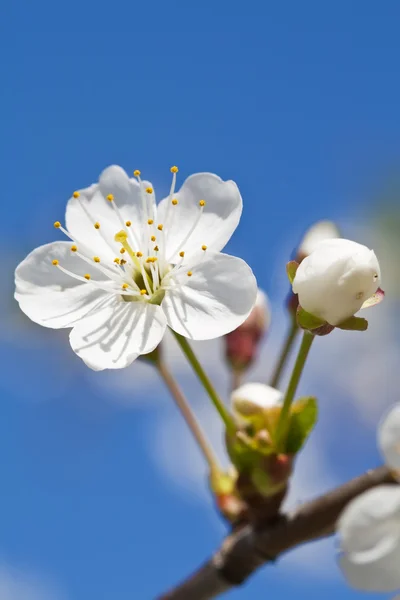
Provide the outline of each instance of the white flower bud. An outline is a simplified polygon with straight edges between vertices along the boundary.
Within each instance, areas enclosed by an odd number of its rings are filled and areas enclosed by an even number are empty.
[[[365,246],[349,240],[341,239],[331,239],[320,242],[311,254],[302,261],[297,270],[293,283],[293,292],[298,294],[299,303],[304,310],[334,326],[339,324],[352,316],[360,310],[364,302],[375,293],[380,284],[380,267],[375,253]]]
[[[386,463],[389,467],[397,471],[400,471],[400,404],[397,404],[391,408],[387,414],[382,420],[378,428],[378,444]]]
[[[281,405],[283,401],[283,396],[281,392],[267,385],[259,383],[246,383],[235,390],[231,395],[232,409],[238,414],[243,417],[254,416],[252,415],[260,414],[267,409],[276,407]]]
[[[312,253],[319,243],[325,240],[339,238],[340,234],[338,229],[333,221],[323,220],[317,222],[310,227],[306,232],[298,248],[296,260],[299,262]]]

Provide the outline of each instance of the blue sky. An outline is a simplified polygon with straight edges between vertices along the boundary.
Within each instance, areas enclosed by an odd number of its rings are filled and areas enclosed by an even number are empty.
[[[244,200],[244,215],[228,250],[249,262],[278,312],[266,354],[270,362],[285,326],[279,307],[285,292],[283,265],[291,249],[308,225],[319,218],[336,218],[347,235],[365,225],[376,212],[376,199],[390,177],[397,176],[400,156],[398,3],[393,1],[285,2],[181,2],[71,1],[63,4],[40,0],[34,3],[15,1],[2,8],[0,44],[2,48],[0,109],[2,117],[1,151],[3,210],[1,233],[3,287],[1,319],[0,434],[2,509],[0,516],[0,565],[21,574],[32,573],[43,582],[33,599],[44,600],[47,586],[52,600],[152,599],[195,567],[217,546],[224,532],[196,481],[197,470],[179,465],[181,423],[162,388],[136,365],[115,377],[90,374],[68,347],[65,333],[43,330],[24,319],[12,300],[14,266],[33,248],[54,239],[53,221],[63,218],[65,202],[72,190],[91,184],[105,166],[116,162],[131,172],[138,167],[162,193],[170,184],[169,166],[179,164],[181,181],[192,172],[210,171],[238,183]],[[380,461],[375,449],[374,418],[365,419],[358,403],[349,401],[362,394],[353,381],[348,402],[320,417],[331,433],[319,440],[328,460],[320,472],[339,482]],[[285,597],[356,600],[362,597],[344,584],[332,559],[327,569],[294,566],[289,561],[259,574],[231,598]],[[334,434],[345,410],[348,433],[359,432],[356,451]],[[337,358],[351,338],[324,339],[323,347]],[[318,375],[324,367],[315,360],[306,387],[324,390]],[[18,586],[4,600],[30,600],[28,588]],[[364,335],[372,342],[383,332],[377,325]],[[356,342],[360,360],[371,360],[361,342]],[[197,389],[194,403],[201,411],[206,400]],[[368,385],[382,386],[378,369]],[[399,336],[390,332],[391,347],[398,349]],[[337,393],[347,398],[345,385]]]

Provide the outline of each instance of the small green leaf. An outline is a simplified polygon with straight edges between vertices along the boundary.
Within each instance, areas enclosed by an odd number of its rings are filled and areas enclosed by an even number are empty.
[[[368,326],[368,322],[366,319],[353,316],[341,323],[337,325],[337,328],[344,330],[363,331],[367,330]]]
[[[318,414],[318,410],[317,399],[314,397],[306,397],[300,399],[293,404],[290,417],[288,432],[285,445],[285,452],[288,454],[296,454],[302,447],[317,422]]]
[[[287,275],[290,282],[292,284],[296,274],[297,268],[298,270],[299,264],[295,261],[291,261],[287,263],[286,268]]]
[[[299,306],[297,310],[297,321],[299,326],[303,329],[309,330],[311,331],[325,325],[327,322],[307,312],[300,306]]]

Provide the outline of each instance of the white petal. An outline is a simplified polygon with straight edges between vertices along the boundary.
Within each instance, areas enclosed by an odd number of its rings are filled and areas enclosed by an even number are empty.
[[[160,307],[143,302],[124,302],[121,297],[113,296],[106,305],[88,315],[74,327],[70,335],[71,348],[80,356],[89,367],[96,370],[125,368],[140,355],[149,353],[157,347],[163,337],[166,327],[166,319]]]
[[[71,327],[93,308],[100,301],[109,294],[94,287],[90,282],[82,283],[65,274],[52,265],[52,260],[57,259],[61,265],[78,275],[84,275],[88,269],[88,265],[70,252],[71,243],[65,242],[55,242],[38,247],[26,257],[17,268],[15,274],[16,288],[15,297],[19,304],[21,309],[29,318],[43,326],[55,328]],[[105,277],[100,274],[99,280]]]
[[[380,284],[380,269],[378,261],[373,251],[362,245],[348,240],[338,239],[322,241],[310,255],[303,260],[297,270],[293,284],[293,292],[299,294],[299,303],[306,311],[325,320],[332,325],[337,325],[358,312],[366,299],[374,293]]]
[[[387,465],[393,469],[399,471],[400,469],[400,404],[397,404],[391,408],[386,416],[382,420],[378,428],[378,442],[381,452],[385,459]]]
[[[242,210],[242,199],[236,184],[232,181],[224,181],[216,175],[209,173],[198,173],[187,178],[179,191],[174,196],[178,201],[178,205],[169,207],[169,216],[166,222],[169,198],[162,200],[158,208],[158,221],[165,225],[166,247],[166,255],[174,264],[179,260],[178,251],[185,251],[185,261],[201,250],[202,245],[206,245],[209,250],[218,251],[222,250],[235,230],[239,222]],[[199,221],[189,240],[185,241],[187,235],[198,218],[200,212],[199,201],[204,199],[206,203]]]
[[[121,245],[114,241],[115,234],[122,229],[123,224],[119,219],[112,205],[106,198],[111,193],[114,197],[114,201],[120,212],[123,222],[130,219],[138,244],[141,243],[147,223],[141,197],[139,184],[135,179],[130,179],[121,167],[114,165],[105,169],[100,176],[99,183],[80,191],[79,199],[72,197],[68,202],[66,212],[66,224],[69,231],[78,241],[91,249],[93,253],[105,258],[111,259],[118,255]],[[100,223],[100,230],[94,228],[94,222]]]
[[[247,383],[234,390],[231,396],[231,401],[233,409],[243,416],[247,415],[254,414],[265,409],[281,405],[283,400],[283,396],[281,392],[276,389],[261,383]]]
[[[354,588],[361,590],[373,592],[384,592],[395,591],[400,588],[400,543],[398,539],[396,544],[391,545],[390,542],[385,546],[384,544],[373,553],[369,555],[360,555],[356,554],[342,555],[339,559],[340,566],[349,584]]]
[[[162,307],[167,317],[168,325],[177,332],[186,337],[197,340],[212,339],[223,335],[237,328],[247,317],[255,304],[257,293],[257,284],[251,269],[243,260],[225,254],[211,253],[206,252],[201,262],[191,267],[192,277],[187,276],[187,268],[180,270],[176,278],[179,284],[168,290],[162,303]]]

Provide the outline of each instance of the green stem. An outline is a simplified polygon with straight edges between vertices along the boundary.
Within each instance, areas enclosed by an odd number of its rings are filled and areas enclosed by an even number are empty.
[[[278,446],[279,447],[282,437],[284,437],[291,405],[295,395],[304,366],[314,338],[314,335],[308,331],[304,331],[302,340],[293,370],[286,393],[284,397],[283,404],[279,420],[277,426],[275,439]]]
[[[206,437],[190,407],[188,402],[178,384],[169,370],[163,361],[159,360],[156,364],[159,373],[165,383],[176,403],[191,432],[204,456],[209,466],[211,476],[216,476],[222,472],[221,468],[215,455]]]
[[[181,348],[196,374],[209,396],[225,425],[228,433],[234,434],[236,431],[236,426],[234,421],[218,395],[215,389],[202,367],[186,338],[173,331],[173,333]]]
[[[299,330],[295,316],[291,316],[291,322],[282,350],[271,379],[270,383],[271,387],[278,388],[281,378],[284,369],[288,358],[298,334]]]

